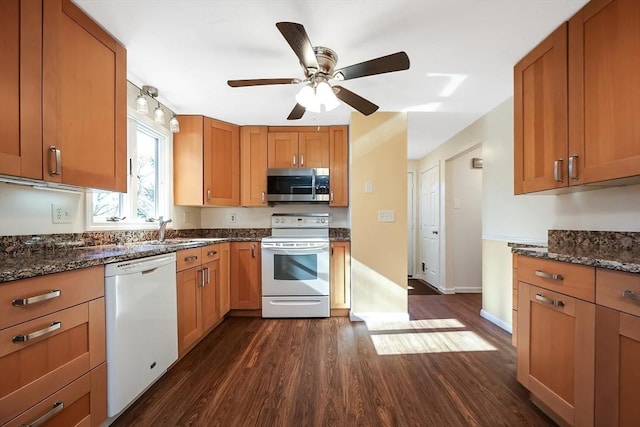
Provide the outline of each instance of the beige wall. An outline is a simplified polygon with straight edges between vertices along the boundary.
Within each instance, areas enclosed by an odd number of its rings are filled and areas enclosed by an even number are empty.
[[[407,121],[405,113],[375,113],[369,117],[354,112],[351,117],[350,128],[351,161],[350,172],[351,244],[352,270],[352,315],[365,317],[375,313],[391,316],[407,316],[407,157]],[[394,210],[395,222],[378,222],[378,210]],[[365,193],[365,184],[369,180],[374,188],[371,193]]]

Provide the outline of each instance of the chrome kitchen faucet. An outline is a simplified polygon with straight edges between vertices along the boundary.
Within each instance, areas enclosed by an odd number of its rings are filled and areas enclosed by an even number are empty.
[[[165,240],[165,236],[166,226],[168,223],[172,222],[172,218],[165,221],[163,219],[163,215],[158,218],[159,227],[158,234],[158,241],[162,242]]]

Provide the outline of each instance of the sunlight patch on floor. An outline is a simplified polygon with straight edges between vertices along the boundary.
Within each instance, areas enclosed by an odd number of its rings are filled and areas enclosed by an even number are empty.
[[[436,332],[404,333],[371,335],[371,339],[376,349],[378,355],[391,355],[414,354],[435,353],[458,352],[497,351],[495,347],[475,333],[470,331],[449,331],[447,332]]]
[[[370,331],[411,330],[440,329],[459,328],[463,328],[466,326],[457,319],[452,318],[450,319],[429,319],[405,321],[380,321],[370,320],[366,321],[367,327]]]

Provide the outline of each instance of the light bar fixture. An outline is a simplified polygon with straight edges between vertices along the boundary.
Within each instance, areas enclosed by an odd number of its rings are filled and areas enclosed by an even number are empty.
[[[140,95],[136,99],[136,111],[142,114],[148,114],[149,110],[146,96],[156,101],[157,106],[153,111],[154,121],[160,124],[165,124],[165,114],[164,107],[157,99],[159,93],[158,89],[152,86],[144,85],[140,91]],[[176,133],[180,131],[179,127],[179,123],[175,113],[171,112],[173,117],[169,121],[169,127],[172,133]]]

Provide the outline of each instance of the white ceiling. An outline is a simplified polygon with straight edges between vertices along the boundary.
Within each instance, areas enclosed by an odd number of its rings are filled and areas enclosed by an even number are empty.
[[[312,44],[329,47],[338,53],[338,68],[400,51],[407,52],[411,63],[410,70],[345,81],[343,86],[379,105],[381,111],[408,111],[409,129],[408,159],[420,158],[512,95],[512,70],[515,62],[589,0],[186,0],[73,0],[126,46],[128,79],[139,86],[144,84],[158,87],[160,101],[179,114],[201,114],[240,125],[258,124],[277,125],[316,125],[348,124],[352,108],[344,104],[331,112],[316,114],[307,112],[300,121],[286,121],[287,116],[295,104],[294,97],[301,85],[290,85],[232,88],[226,84],[228,79],[280,78],[305,78],[294,53],[275,26],[278,21],[298,22],[304,25]],[[467,76],[451,95],[442,97],[442,91],[452,79],[446,76],[431,76],[427,74],[463,75]],[[434,112],[419,112],[421,105],[437,106]]]

